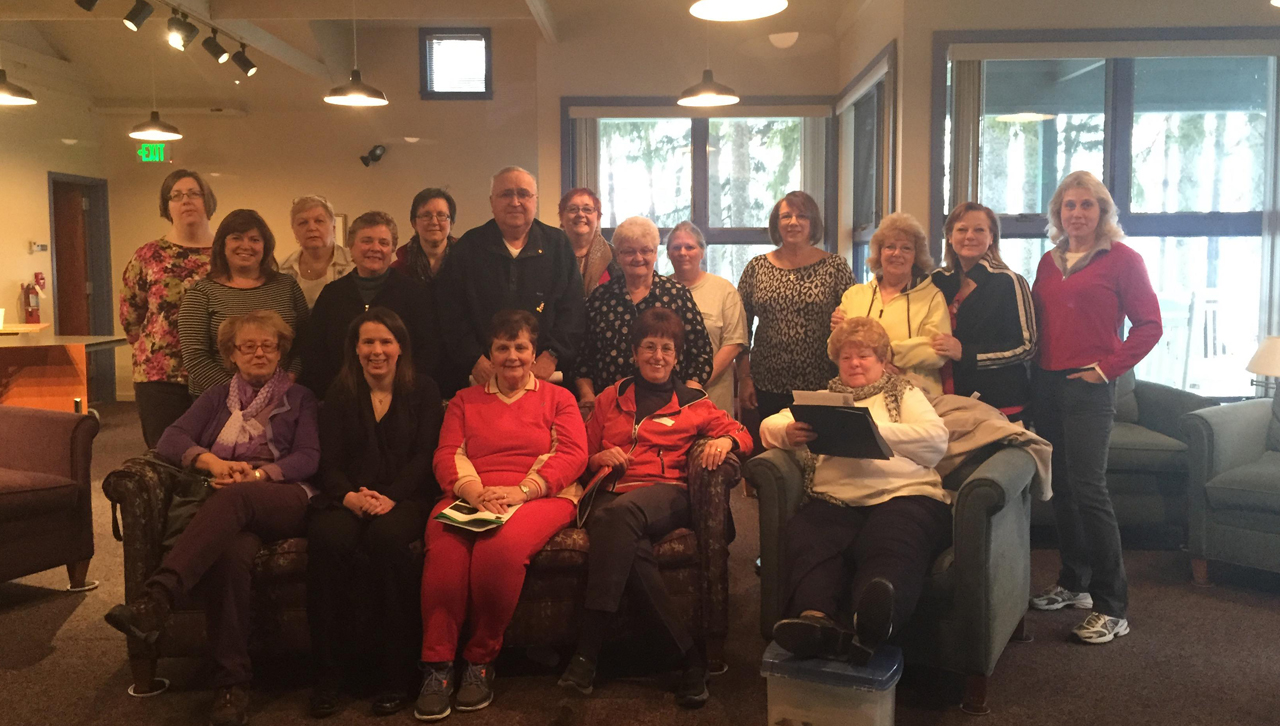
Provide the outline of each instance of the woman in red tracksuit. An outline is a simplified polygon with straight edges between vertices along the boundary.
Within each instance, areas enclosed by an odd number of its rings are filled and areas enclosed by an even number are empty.
[[[620,479],[607,491],[598,491],[586,526],[590,543],[584,617],[578,649],[559,683],[590,694],[600,647],[626,590],[643,599],[643,606],[654,614],[684,658],[683,672],[676,688],[676,703],[687,708],[699,708],[708,699],[706,661],[677,617],[653,555],[653,544],[677,528],[692,526],[687,485],[689,467],[717,468],[729,453],[749,454],[753,443],[746,429],[711,402],[704,390],[687,387],[671,375],[683,348],[685,328],[678,315],[661,307],[642,312],[633,330],[633,351],[639,375],[618,382],[600,394],[587,428],[590,472],[609,467],[624,469]],[[713,437],[697,461],[688,461],[689,448],[702,437]]]

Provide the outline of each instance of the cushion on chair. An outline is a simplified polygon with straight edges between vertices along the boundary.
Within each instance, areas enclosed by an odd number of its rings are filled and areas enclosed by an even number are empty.
[[[1136,376],[1132,369],[1116,380],[1115,403],[1115,422],[1120,423],[1136,424],[1139,420],[1139,412],[1136,394]]]
[[[301,536],[264,544],[254,558],[253,571],[254,578],[264,578],[268,580],[280,580],[305,576],[307,557],[307,540]]]
[[[1258,460],[1224,472],[1208,482],[1205,487],[1206,496],[1211,506],[1216,509],[1230,509],[1265,512],[1280,515],[1280,452],[1267,451]]]
[[[1185,473],[1187,469],[1186,455],[1187,445],[1178,440],[1132,423],[1121,423],[1117,421],[1112,431],[1108,459],[1108,469],[1121,470],[1159,471],[1173,473]]]
[[[581,568],[586,566],[589,540],[585,529],[571,527],[559,531],[530,561],[530,568],[540,570]],[[654,555],[660,567],[665,569],[694,564],[697,557],[696,536],[691,529],[682,528],[672,531],[654,546]]]
[[[1280,395],[1277,395],[1272,401],[1271,418],[1269,423],[1267,441],[1267,450],[1275,452],[1280,452]]]
[[[11,521],[49,512],[73,508],[78,500],[75,482],[71,479],[48,474],[0,468],[0,521]]]

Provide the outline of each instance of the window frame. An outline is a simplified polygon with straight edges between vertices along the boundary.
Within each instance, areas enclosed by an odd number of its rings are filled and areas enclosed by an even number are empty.
[[[492,100],[494,91],[493,70],[493,44],[491,27],[419,27],[420,83],[420,100],[428,101]],[[431,90],[429,39],[442,36],[479,36],[483,39],[485,48],[485,74],[484,78],[485,90],[477,92],[443,91]]]

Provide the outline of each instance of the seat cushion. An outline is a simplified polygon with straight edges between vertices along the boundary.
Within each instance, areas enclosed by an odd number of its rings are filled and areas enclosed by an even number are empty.
[[[254,559],[253,572],[254,578],[270,582],[305,577],[307,558],[307,540],[301,536],[263,544]]]
[[[11,521],[49,512],[75,508],[78,499],[75,482],[71,479],[48,474],[0,468],[0,521]]]
[[[1108,469],[1117,470],[1157,471],[1173,473],[1187,473],[1186,455],[1187,445],[1178,440],[1132,423],[1117,422],[1113,427],[1108,457]]]
[[[537,570],[582,568],[586,566],[589,540],[585,529],[571,527],[560,531],[531,559],[530,568]],[[680,528],[673,531],[659,541],[654,548],[654,554],[659,566],[664,569],[685,566],[697,562],[696,536],[691,529]]]
[[[1234,468],[1219,475],[1206,484],[1205,489],[1209,504],[1216,509],[1229,509],[1280,514],[1280,452],[1267,451],[1257,461]]]

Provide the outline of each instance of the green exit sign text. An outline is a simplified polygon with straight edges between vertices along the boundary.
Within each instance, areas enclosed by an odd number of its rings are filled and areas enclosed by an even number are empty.
[[[138,143],[136,153],[139,162],[148,163],[161,163],[171,161],[165,143]]]

